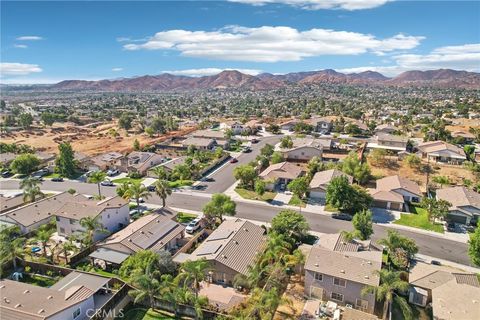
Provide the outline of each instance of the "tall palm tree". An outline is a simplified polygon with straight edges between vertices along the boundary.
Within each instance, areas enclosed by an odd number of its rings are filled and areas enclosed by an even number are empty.
[[[2,228],[0,232],[0,263],[2,267],[6,262],[13,260],[13,265],[14,271],[17,267],[16,262],[16,257],[22,258],[25,254],[24,246],[25,248],[26,239],[21,237],[15,238],[15,235],[20,233],[19,227],[13,227],[9,228]]]
[[[23,201],[26,202],[33,202],[35,201],[37,196],[42,196],[43,194],[41,191],[40,186],[42,182],[38,179],[31,177],[27,177],[20,182],[20,187],[23,191]]]
[[[148,199],[151,195],[147,188],[142,184],[139,182],[135,182],[130,184],[130,186],[126,191],[124,195],[124,198],[130,199],[134,199],[136,200],[137,208],[141,207],[140,206],[140,198]]]
[[[121,185],[117,186],[116,190],[116,194],[121,197],[124,198],[124,196],[127,191],[130,187],[130,185],[131,183],[127,181],[128,182],[123,182]]]
[[[95,233],[98,232],[102,233],[106,233],[108,232],[104,227],[101,222],[99,222],[97,218],[91,217],[84,217],[80,219],[80,224],[85,230],[85,234],[84,243],[87,247],[94,243],[93,242]]]
[[[168,174],[164,167],[162,166],[157,166],[152,169],[151,168],[151,172],[160,180],[167,179]]]
[[[47,253],[46,248],[47,250],[47,244],[53,232],[53,230],[48,230],[50,229],[46,228],[41,227],[36,233],[35,238],[41,244],[44,258],[47,259]],[[53,259],[53,253],[51,258]]]
[[[62,244],[62,250],[64,254],[65,258],[66,265],[67,264],[69,263],[68,252],[76,250],[77,247],[76,247],[70,239]]]
[[[409,287],[409,283],[401,279],[401,272],[384,270],[376,271],[380,278],[380,287],[367,286],[362,291],[362,295],[375,294],[376,300],[379,301],[384,301],[383,312],[383,320],[387,319],[389,308],[394,300],[400,308],[405,319],[408,320],[412,319],[412,311],[407,301],[397,293],[402,292],[406,292]]]
[[[134,303],[139,303],[144,301],[148,301],[149,305],[152,309],[155,309],[155,296],[158,295],[160,288],[160,284],[158,280],[152,277],[150,273],[147,273],[142,275],[137,276],[133,281],[133,286],[134,284],[135,289],[130,291],[129,293],[134,299]]]
[[[196,299],[198,299],[198,295],[200,290],[200,283],[206,278],[206,274],[211,268],[210,264],[205,258],[200,260],[192,261],[188,260],[181,265],[178,277],[180,281],[194,293]]]
[[[162,200],[162,206],[165,207],[166,205],[166,198],[170,195],[172,194],[172,189],[171,189],[167,180],[162,180],[160,179],[156,181],[154,185],[155,187],[155,192]]]
[[[101,171],[96,171],[92,173],[91,174],[88,178],[88,182],[91,183],[96,183],[98,187],[98,192],[99,198],[102,198],[101,191],[100,183],[105,180],[106,176],[106,173]]]

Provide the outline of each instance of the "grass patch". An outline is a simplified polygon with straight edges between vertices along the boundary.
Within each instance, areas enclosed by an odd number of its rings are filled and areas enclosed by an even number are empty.
[[[426,307],[428,308],[422,308],[415,305],[409,304],[412,310],[413,318],[413,319],[422,320],[432,320],[433,316],[431,310],[433,309]],[[397,304],[394,299],[392,309],[392,320],[401,320],[405,319],[398,304]]]
[[[400,219],[393,222],[396,224],[422,229],[436,232],[440,233],[444,233],[443,225],[430,222],[428,219],[428,215],[427,211],[419,206],[409,205],[410,209],[412,213],[408,214],[402,213]]]
[[[135,305],[130,305],[124,309],[124,313],[123,317],[116,318],[118,319],[141,320],[170,320],[175,318],[158,311],[142,307],[138,307]]]
[[[49,287],[56,283],[59,280],[50,278],[32,274],[23,274],[23,278],[20,279],[20,281],[26,283],[41,287]]]
[[[48,174],[43,176],[43,178],[51,179],[52,178],[58,178],[62,176],[58,173],[50,173]]]
[[[325,204],[324,210],[330,212],[339,212],[340,210],[333,206],[329,204]]]
[[[93,267],[89,262],[82,262],[76,266],[76,269],[79,270],[92,273],[95,273],[102,276],[108,277],[112,277],[121,278],[120,276],[114,273],[110,272],[97,268]]]
[[[256,192],[242,188],[236,188],[235,190],[241,197],[245,199],[256,200],[267,201],[271,201],[275,198],[276,194],[277,193],[267,191],[261,196],[256,193]]]
[[[114,183],[120,184],[128,182],[129,183],[135,183],[140,182],[145,178],[132,178],[127,177],[123,178],[120,178],[112,180],[113,184]]]
[[[182,223],[188,223],[194,219],[197,218],[197,215],[185,213],[183,212],[179,212],[176,217],[177,222]]]
[[[192,180],[178,180],[174,181],[169,181],[168,183],[170,188],[178,188],[184,186],[190,186],[192,185],[194,181]]]
[[[293,195],[290,200],[288,204],[294,206],[296,206],[304,208],[306,207],[306,203],[300,198],[296,195]]]

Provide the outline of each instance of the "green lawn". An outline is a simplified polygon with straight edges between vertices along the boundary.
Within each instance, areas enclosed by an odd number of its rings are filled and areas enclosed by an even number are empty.
[[[171,189],[172,188],[176,188],[184,186],[190,186],[192,185],[194,181],[192,180],[177,180],[175,181],[169,181],[168,183]]]
[[[185,213],[183,212],[179,212],[176,217],[177,222],[182,223],[188,223],[194,219],[197,218],[197,215]]]
[[[261,196],[256,193],[256,192],[242,188],[236,188],[235,190],[241,197],[245,199],[256,200],[267,201],[271,201],[275,198],[276,194],[277,193],[267,191]]]
[[[296,195],[293,195],[288,204],[294,206],[296,206],[304,208],[306,207],[306,203]]]
[[[338,209],[334,207],[329,204],[326,204],[324,208],[325,211],[330,212],[338,212],[341,210],[338,210]]]
[[[76,269],[88,272],[95,273],[96,273],[102,276],[109,277],[115,277],[120,278],[120,276],[116,274],[109,272],[103,270],[98,268],[94,268],[89,262],[82,262],[76,266]]]
[[[118,319],[139,320],[170,320],[175,319],[175,318],[168,316],[156,311],[154,311],[150,308],[151,309],[142,308],[144,307],[140,307],[130,306],[132,307],[128,308],[124,311],[124,316]]]
[[[409,206],[412,214],[406,214],[402,213],[400,219],[393,222],[396,224],[422,229],[436,232],[440,233],[444,233],[444,227],[440,224],[435,224],[429,221],[427,211],[423,208],[416,206],[410,204]]]
[[[126,177],[124,178],[120,178],[112,180],[113,183],[121,184],[127,182],[133,183],[136,182],[140,182],[145,178],[132,178]]]
[[[58,173],[50,173],[42,177],[48,179],[61,177],[62,176]],[[68,178],[72,179],[76,179],[80,177],[80,176],[84,173],[80,171],[76,171],[74,175],[71,177]]]
[[[23,278],[20,279],[20,281],[26,283],[34,285],[41,287],[49,287],[56,283],[58,280],[53,279],[36,275],[24,274],[23,273]]]

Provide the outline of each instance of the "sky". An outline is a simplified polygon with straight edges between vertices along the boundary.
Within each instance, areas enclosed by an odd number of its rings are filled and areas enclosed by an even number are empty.
[[[276,74],[327,69],[348,73],[370,70],[393,76],[407,70],[423,70],[445,68],[480,72],[480,1],[296,0],[233,0],[221,1],[1,1],[0,84],[53,83],[68,79],[97,80],[160,74],[166,72],[179,75],[198,76],[215,74],[223,70],[234,69],[253,75],[265,72]]]

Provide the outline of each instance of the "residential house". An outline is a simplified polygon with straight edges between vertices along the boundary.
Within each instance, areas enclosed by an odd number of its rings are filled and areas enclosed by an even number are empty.
[[[185,162],[188,157],[186,156],[180,156],[180,157],[164,162],[157,166],[163,167],[167,173],[171,173],[174,169],[176,166],[185,164]],[[153,168],[149,170],[148,175],[152,177],[154,177],[154,175],[152,171]],[[193,165],[194,164],[199,162],[195,159],[192,159],[192,160]]]
[[[347,241],[342,234],[327,234],[320,237],[319,242],[312,247],[306,259],[305,266],[305,295],[324,301],[333,301],[341,305],[350,305],[354,308],[369,313],[373,313],[375,308],[375,294],[362,294],[362,290],[368,286],[378,287],[380,279],[377,273],[382,267],[382,252],[369,241],[356,241],[358,240]]]
[[[234,277],[238,274],[248,275],[248,268],[254,264],[257,256],[264,248],[266,237],[264,228],[245,220],[239,219],[231,219],[223,222],[218,228],[214,230],[204,242],[200,244],[190,256],[189,259],[194,260],[205,259],[210,262],[211,269],[207,275],[207,281],[210,282],[226,284],[232,286]]]
[[[226,135],[224,131],[206,130],[198,130],[194,132],[193,132],[191,136],[193,137],[200,138],[210,138],[215,140],[218,146],[222,147],[225,150],[229,149],[230,145],[230,140]]]
[[[192,146],[198,149],[203,150],[213,150],[217,145],[217,144],[216,140],[209,138],[202,138],[190,137],[182,141],[182,145],[186,148],[190,146]]]
[[[332,179],[341,176],[345,176],[348,180],[350,184],[353,182],[353,177],[350,176],[337,169],[332,169],[330,170],[322,171],[315,173],[310,183],[309,188],[309,194],[310,198],[318,200],[326,200],[326,190]]]
[[[220,123],[220,129],[225,131],[227,130],[231,130],[234,135],[242,134],[247,128],[247,127],[240,122],[235,120],[227,120],[227,121]]]
[[[453,138],[460,138],[466,144],[472,144],[475,140],[475,135],[471,134],[473,133],[462,131],[455,131],[451,134]]]
[[[283,122],[279,125],[281,130],[288,131],[294,131],[295,126],[301,121],[296,119],[292,119]]]
[[[8,197],[5,196],[0,194],[0,213],[6,212],[18,207],[25,205],[23,198],[24,197],[20,194],[15,195]]]
[[[460,164],[466,161],[466,157],[465,153],[463,149],[449,143],[442,141],[429,141],[418,145],[419,154],[422,158],[426,158],[433,161],[437,162],[441,162],[455,164]]]
[[[90,319],[100,307],[106,303],[113,295],[109,292],[109,283],[112,279],[96,275],[75,271],[73,271],[52,286],[47,288],[22,282],[9,280],[5,279],[0,281],[0,290],[2,293],[2,298],[0,301],[0,314],[2,319],[11,320],[17,319],[34,320],[83,320]]]
[[[333,126],[333,122],[331,119],[324,117],[312,117],[311,119],[307,119],[306,122],[307,123],[313,126],[315,132],[317,132],[321,134],[328,134],[331,130]]]
[[[253,119],[248,121],[244,124],[244,127],[250,131],[250,134],[254,134],[262,130],[263,126],[261,122],[259,120]]]
[[[380,124],[382,125],[378,125],[375,129],[375,133],[378,134],[392,134],[397,131],[398,131],[398,128],[389,124]]]
[[[120,161],[124,156],[124,155],[118,152],[108,152],[110,153],[101,154],[90,158],[86,164],[88,171],[103,171],[111,169],[116,168]]]
[[[448,201],[451,205],[447,218],[449,221],[469,225],[476,225],[480,219],[480,194],[463,186],[459,186],[455,187],[450,187],[437,190],[436,195],[436,199]]]
[[[317,157],[321,159],[324,150],[330,150],[332,143],[333,142],[329,139],[300,138],[292,139],[293,144],[291,148],[280,148],[281,143],[278,143],[275,148],[276,150],[281,152],[286,160],[292,161],[307,162],[313,157]]]
[[[266,186],[267,190],[274,190],[278,188],[284,191],[289,182],[299,177],[303,174],[303,169],[299,166],[295,164],[288,162],[280,162],[282,163],[273,164],[268,167],[262,172],[260,173],[259,177],[267,182]]]
[[[168,251],[175,250],[179,245],[179,240],[183,238],[185,227],[173,220],[176,214],[168,209],[164,208],[161,210],[144,216],[133,222],[123,229],[115,233],[96,245],[96,250],[89,256],[96,264],[100,261],[106,265],[113,265],[118,266],[131,255],[142,250],[150,250],[157,252],[163,250]]]
[[[406,151],[408,140],[408,138],[400,136],[383,133],[377,133],[377,135],[370,140],[367,145],[367,149],[382,149],[390,151],[396,153]]]
[[[158,154],[150,152],[145,152],[135,151],[130,153],[127,157],[122,158],[120,161],[120,166],[117,167],[122,171],[130,173],[134,172],[139,173],[142,175],[145,175],[149,169],[163,162],[164,161],[164,157]]]
[[[57,230],[58,234],[64,236],[69,236],[75,233],[81,233],[86,230],[81,226],[80,221],[83,218],[89,217],[97,219],[102,225],[106,232],[95,232],[94,237],[94,242],[105,238],[109,234],[118,231],[130,223],[128,202],[119,196],[104,199],[100,201],[89,199],[81,195],[75,195],[74,199],[66,202],[63,206],[59,207],[53,214],[56,218]]]
[[[469,320],[480,319],[480,286],[478,278],[475,274],[466,272],[446,266],[438,266],[418,261],[413,264],[410,270],[409,275],[410,290],[409,291],[409,302],[422,307],[431,304],[433,316],[434,320],[445,320],[456,319]]]
[[[74,155],[74,159],[76,162],[79,168],[85,171],[88,171],[90,166],[93,165],[93,161],[90,161],[90,157],[87,155],[83,153],[79,152],[75,152]]]
[[[407,208],[406,204],[409,202],[419,202],[423,196],[417,183],[398,175],[395,175],[383,178],[376,181],[376,189],[370,190],[370,193],[374,199],[373,204],[374,207],[382,208],[401,211],[405,211]]]

